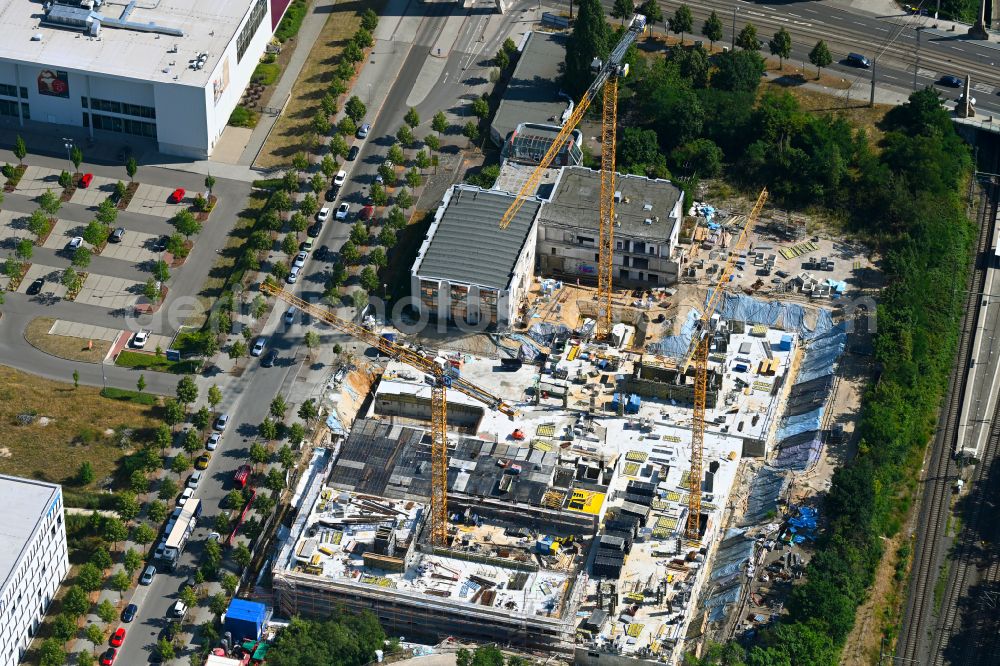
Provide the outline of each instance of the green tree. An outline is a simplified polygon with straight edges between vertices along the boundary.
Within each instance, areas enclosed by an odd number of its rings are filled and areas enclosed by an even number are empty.
[[[85,629],[85,638],[94,645],[95,650],[101,647],[105,639],[105,632],[98,624],[88,624]]]
[[[235,575],[227,572],[222,575],[220,583],[228,595],[232,596],[238,587],[239,581]]]
[[[285,486],[285,474],[276,469],[270,469],[265,479],[265,486],[273,492],[276,493],[280,492]]]
[[[81,565],[77,571],[76,582],[81,588],[87,592],[93,592],[99,590],[103,583],[103,573],[97,566],[92,563],[88,562]]]
[[[360,260],[361,254],[357,246],[350,239],[341,246],[341,259],[349,265],[354,265]]]
[[[72,262],[73,267],[83,270],[90,265],[92,254],[88,248],[81,246],[74,251]]]
[[[419,171],[415,168],[412,168],[406,172],[406,181],[408,186],[415,189],[423,184],[423,178]]]
[[[380,247],[375,247],[369,252],[368,259],[369,263],[379,268],[385,267],[387,264],[387,257],[384,249]],[[377,285],[377,278],[376,280],[376,287]]]
[[[327,179],[332,178],[337,171],[338,165],[332,156],[328,154],[323,157],[320,163],[320,169],[322,173]],[[342,157],[346,155],[346,143],[341,135],[336,134],[331,138],[330,145],[330,150],[332,154]],[[334,149],[334,145],[338,142],[344,146],[345,151],[342,153]]]
[[[155,524],[159,524],[165,520],[167,513],[167,508],[165,502],[158,500],[154,500],[148,504],[147,514],[148,518]]]
[[[643,14],[647,19],[647,23],[651,26],[655,24],[664,22],[664,14],[659,4],[658,0],[645,0],[638,10],[638,13]]]
[[[291,257],[297,254],[299,246],[297,236],[293,233],[289,233],[282,239],[282,250],[287,256]]]
[[[77,666],[94,666],[96,662],[94,655],[90,652],[83,650],[77,653]]]
[[[365,10],[362,16],[361,23],[362,28],[370,32],[374,32],[374,31],[378,25],[379,19],[377,13],[370,8]]]
[[[177,233],[169,235],[167,242],[167,251],[171,253],[175,258],[182,259],[188,255],[189,251],[181,234]]]
[[[269,410],[271,415],[278,419],[282,419],[288,407],[284,398],[280,395],[276,395],[270,404]]]
[[[372,266],[365,266],[360,275],[360,283],[363,288],[370,293],[377,292],[380,284],[377,273]]]
[[[218,593],[209,598],[209,602],[208,606],[210,611],[218,618],[227,611],[229,602],[228,599],[224,593]]]
[[[378,206],[385,206],[388,202],[388,195],[383,185],[376,182],[371,185],[370,192],[370,198],[373,205]]]
[[[341,135],[347,136],[355,134],[357,130],[357,123],[349,116],[345,115],[341,120],[338,126],[338,130]]]
[[[161,452],[171,445],[173,437],[169,426],[165,424],[162,424],[154,430],[153,443]]]
[[[63,646],[66,641],[61,641],[57,638],[49,638],[42,643],[39,649],[39,662],[40,666],[64,666],[67,662],[67,656]]]
[[[111,557],[106,548],[99,546],[92,552],[89,562],[102,571],[109,569],[113,564]],[[95,512],[92,516],[92,521],[94,517],[99,521],[101,520],[100,516]]]
[[[305,432],[304,427],[298,422],[294,423],[288,428],[287,435],[288,440],[294,445],[300,444],[305,439]],[[282,465],[284,466],[284,461],[282,461]]]
[[[247,347],[244,341],[240,339],[237,339],[230,345],[227,353],[230,359],[235,361],[237,368],[239,364],[239,359],[247,355]]]
[[[176,655],[175,650],[172,643],[165,636],[160,638],[156,645],[156,650],[160,658],[165,662],[175,659]]]
[[[179,491],[179,488],[177,482],[170,478],[163,478],[160,483],[158,493],[158,497],[163,500],[169,501],[175,498]]]
[[[121,520],[129,524],[139,513],[141,508],[139,503],[134,494],[127,492],[118,493],[116,500],[116,512]]]
[[[364,245],[368,242],[369,234],[368,230],[362,222],[357,222],[352,227],[350,234],[350,240],[357,245]]]
[[[389,212],[387,218],[387,225],[397,232],[405,228],[407,225],[407,221],[402,209],[395,205]]]
[[[19,163],[19,165],[23,165],[23,160],[27,154],[27,150],[26,143],[20,135],[16,135],[15,142],[13,149],[13,152]]]
[[[316,112],[311,120],[311,127],[318,135],[325,136],[331,131],[331,125],[328,116],[325,111],[320,110]]]
[[[197,427],[186,431],[182,440],[182,449],[189,455],[193,455],[201,449],[201,439],[197,429],[199,424],[195,424]]]
[[[216,182],[216,178],[210,175],[206,175],[204,180],[204,184],[208,191],[210,195],[213,193],[213,189]]]
[[[761,46],[760,40],[758,39],[755,26],[751,23],[747,23],[740,31],[736,39],[736,45],[742,49],[750,51],[759,51]]]
[[[75,476],[74,480],[77,485],[84,486],[88,485],[93,482],[95,475],[92,465],[89,461],[83,461],[80,465]]]
[[[345,105],[345,114],[349,117],[356,123],[360,122],[365,116],[367,112],[367,107],[357,95],[351,97]]]
[[[33,254],[34,243],[29,238],[21,238],[15,247],[15,255],[17,259],[23,262],[26,262],[30,260]]]
[[[148,525],[144,523],[140,523],[133,529],[132,536],[132,541],[142,546],[146,546],[154,540],[156,536],[156,532]]]
[[[106,243],[110,232],[106,226],[96,221],[91,221],[85,228],[82,235],[85,241],[96,247],[100,247]]]
[[[111,576],[108,582],[109,587],[113,590],[119,592],[120,600],[123,599],[124,593],[131,587],[131,579],[124,571],[120,571]]]
[[[420,123],[420,118],[418,113],[414,107],[410,107],[404,117],[404,120],[408,126],[415,129]]]
[[[447,132],[449,125],[447,118],[443,111],[439,111],[432,117],[432,129],[439,134]]]
[[[751,51],[732,51],[727,53],[719,54],[715,57],[716,69],[711,78],[711,87],[716,89],[736,92],[755,93],[765,70],[765,63],[758,53]]]
[[[315,331],[309,330],[311,331],[307,331],[304,337],[304,342],[309,350],[310,357],[311,357],[314,349],[319,346],[320,341],[318,335]]]
[[[138,494],[143,494],[149,491],[149,480],[144,469],[136,469],[130,474],[129,487],[132,492]]]
[[[128,531],[124,522],[117,518],[111,518],[104,519],[104,527],[103,531],[105,540],[111,542],[116,550],[119,542],[124,541],[128,535]]]
[[[684,37],[686,33],[692,32],[693,28],[693,17],[690,8],[684,4],[680,4],[669,21],[670,30],[674,33],[681,35],[681,44],[684,45]]]
[[[71,149],[70,156],[71,161],[73,164],[76,171],[79,171],[79,167],[82,162],[84,158],[82,150],[77,146],[74,145]]]
[[[126,172],[130,180],[133,181],[138,169],[138,164],[134,157],[130,155],[125,162],[125,166]]]
[[[621,19],[621,24],[623,27],[625,18],[631,18],[635,11],[635,6],[633,0],[615,0],[611,13],[612,17]]]
[[[187,471],[192,468],[192,462],[184,453],[178,453],[173,459],[171,463],[171,470],[178,475],[178,479]]]
[[[259,436],[268,441],[276,439],[278,432],[277,425],[270,417],[266,417],[261,423],[258,428],[258,432]]]
[[[414,143],[415,139],[411,129],[408,125],[403,125],[397,130],[396,137],[400,144],[405,147],[409,147]]]
[[[197,401],[199,392],[194,380],[189,376],[183,376],[178,382],[176,389],[176,393],[177,401],[186,406]]]
[[[510,55],[505,50],[501,48],[497,52],[493,59],[493,64],[501,71],[505,70],[510,65]]]
[[[178,597],[188,608],[192,608],[196,606],[198,602],[198,598],[192,586],[186,585],[179,592]]]
[[[319,208],[318,202],[316,196],[311,193],[307,193],[303,197],[299,204],[299,209],[304,216],[309,217],[313,216]]]
[[[354,63],[361,62],[364,58],[364,54],[360,46],[351,40],[346,46],[343,52],[343,57],[347,62]]]
[[[481,119],[484,119],[488,117],[490,113],[490,109],[488,101],[482,97],[478,97],[472,101],[471,108],[472,114]]]
[[[142,566],[143,562],[142,556],[135,549],[129,548],[125,553],[122,560],[123,566],[126,572],[131,578],[135,573]]]
[[[467,121],[463,127],[462,134],[468,139],[470,143],[475,143],[478,139],[480,135],[479,131],[478,124],[472,121]],[[589,2],[590,0],[584,0]]]
[[[28,224],[28,228],[34,235],[40,239],[48,233],[51,228],[51,223],[47,214],[40,209],[33,212],[29,217]]]
[[[404,209],[410,208],[414,203],[413,199],[405,187],[398,192],[396,199],[396,205]]]
[[[212,385],[207,392],[207,400],[213,412],[221,401],[223,397],[221,391],[217,385]]]
[[[390,148],[387,154],[388,159],[392,162],[398,165],[402,165],[406,159],[402,148],[399,143],[394,143]]]
[[[386,248],[390,249],[397,244],[397,236],[394,230],[386,225],[380,232],[377,238],[378,242]]]
[[[298,171],[305,171],[309,165],[308,157],[304,152],[300,151],[293,155],[292,162],[293,167]]]
[[[310,398],[306,400],[301,404],[297,414],[299,417],[307,422],[311,422],[318,417],[318,409],[314,400]]]
[[[95,219],[105,225],[112,225],[117,219],[118,213],[118,209],[114,202],[110,199],[104,199],[98,206],[97,211],[95,214]]]
[[[144,374],[140,374],[136,384],[138,392],[141,394],[143,392],[147,385],[146,381],[144,377]]]
[[[213,539],[205,541],[204,554],[205,560],[211,567],[216,568],[219,566],[222,560],[222,551],[219,542]],[[227,530],[219,530],[223,532]]]
[[[249,566],[252,559],[252,554],[245,544],[239,543],[234,549],[232,554],[233,560],[236,563],[243,569]]]
[[[96,609],[97,615],[103,622],[108,623],[113,622],[117,616],[117,611],[114,605],[107,599],[105,599],[99,603]]]
[[[265,465],[270,461],[271,453],[269,448],[258,442],[251,444],[249,451],[249,459],[254,466],[259,467]]]
[[[72,376],[74,384],[74,388],[78,388],[79,384],[79,372],[76,370],[74,370]]]
[[[61,207],[61,203],[59,197],[56,196],[51,189],[47,189],[43,194],[39,196],[38,201],[40,209],[50,216],[55,216]]]
[[[783,60],[790,57],[792,43],[790,33],[783,27],[777,31],[772,39],[767,43],[771,54],[779,57],[779,69],[783,69]]]
[[[421,150],[416,153],[415,160],[416,166],[420,169],[424,169],[428,168],[431,164],[431,160],[428,154],[425,150]]]
[[[822,68],[829,66],[832,62],[832,56],[827,46],[823,40],[819,40],[808,55],[810,63],[817,67],[817,79],[820,78]]]
[[[74,619],[86,614],[90,610],[91,604],[87,592],[79,586],[73,585],[69,589],[63,599],[63,612]]]
[[[183,421],[185,415],[185,411],[181,404],[177,401],[169,398],[164,405],[164,421],[170,426],[174,426]]]
[[[202,228],[201,223],[197,221],[193,214],[186,210],[182,210],[174,217],[173,221],[174,225],[178,232],[187,238],[199,234]]]

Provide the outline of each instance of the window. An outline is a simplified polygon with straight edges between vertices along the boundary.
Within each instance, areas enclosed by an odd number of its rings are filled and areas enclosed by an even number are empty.
[[[252,9],[246,23],[242,29],[237,39],[237,62],[239,63],[246,52],[255,34],[267,12],[266,0],[257,0]]]
[[[0,95],[11,97],[17,97],[17,87],[13,85],[5,84],[0,84]]]
[[[23,118],[27,120],[31,118],[30,114],[29,105],[23,102],[21,104],[22,114]]]
[[[82,108],[88,108],[88,98],[85,96],[81,96],[81,102]]]
[[[551,253],[552,255],[556,255],[557,253],[557,249],[554,247],[551,248]]]
[[[88,127],[90,126],[89,115],[87,112],[83,112],[82,115],[82,126],[84,127]]]
[[[142,121],[103,115],[94,113],[96,114],[91,114],[93,127],[100,130],[136,135],[155,139],[157,137],[155,124]]]
[[[17,102],[0,99],[0,115],[16,117],[18,116],[17,107]]]
[[[26,87],[22,86],[20,88],[20,97],[24,99],[28,99],[28,92]]]

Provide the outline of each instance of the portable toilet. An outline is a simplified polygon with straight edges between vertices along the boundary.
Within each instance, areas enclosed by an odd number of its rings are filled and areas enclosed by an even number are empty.
[[[787,352],[791,351],[792,347],[792,343],[793,337],[789,334],[783,334],[777,347],[779,351]]]
[[[255,641],[261,639],[267,615],[267,607],[263,603],[234,598],[231,602],[227,611],[224,624],[225,632],[229,632],[235,640],[251,639]]]

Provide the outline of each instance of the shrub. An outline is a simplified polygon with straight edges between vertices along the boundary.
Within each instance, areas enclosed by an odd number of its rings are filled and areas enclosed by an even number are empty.
[[[274,36],[279,42],[283,43],[295,36],[298,32],[304,19],[306,12],[306,4],[305,0],[294,0],[287,9],[284,17],[275,32]]]
[[[257,122],[257,113],[242,106],[237,106],[232,113],[228,124],[237,127],[252,128],[256,126]]]
[[[278,78],[281,72],[280,66],[276,64],[261,63],[257,65],[252,76],[252,81],[265,85],[272,85]]]

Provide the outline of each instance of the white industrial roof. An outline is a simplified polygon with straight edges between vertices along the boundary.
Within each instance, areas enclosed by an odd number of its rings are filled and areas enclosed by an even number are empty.
[[[4,506],[4,516],[0,523],[0,590],[4,589],[20,558],[30,538],[60,492],[60,486],[30,479],[0,475],[0,506]]]
[[[79,31],[41,23],[44,12],[41,3],[31,0],[0,0],[0,21],[5,35],[0,42],[0,59],[150,81],[169,82],[204,87],[254,0],[217,0],[210,2],[195,0],[149,0],[137,3],[127,17],[129,22],[179,29],[184,33],[182,37],[103,26],[96,40]],[[94,8],[95,12],[112,19],[119,19],[129,3],[116,1]],[[187,65],[203,53],[208,56],[204,66],[197,71]],[[265,20],[258,29],[269,30]],[[32,37],[39,34],[42,39],[33,42]]]

